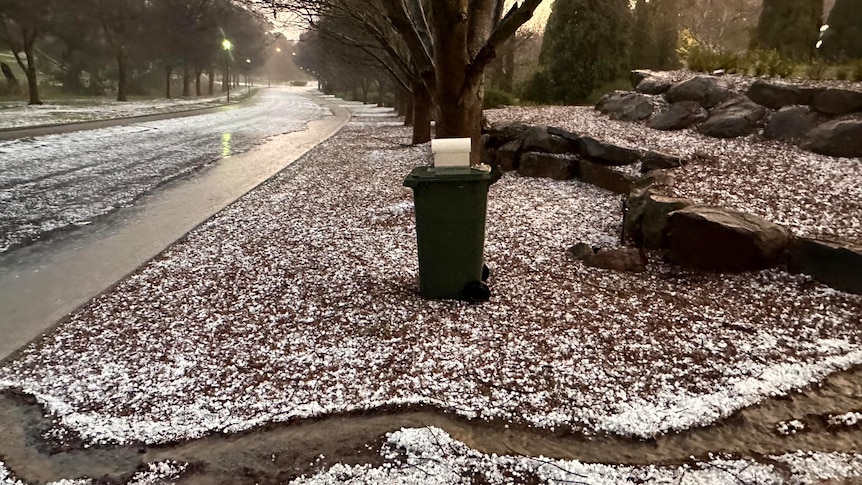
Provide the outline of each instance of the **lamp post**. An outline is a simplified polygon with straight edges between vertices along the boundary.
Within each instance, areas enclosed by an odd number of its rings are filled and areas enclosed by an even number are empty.
[[[230,79],[229,66],[230,56],[229,52],[232,47],[232,43],[228,39],[224,39],[222,43],[222,47],[226,52],[225,56],[226,60],[225,79],[226,84],[227,100],[228,104],[230,101]]]

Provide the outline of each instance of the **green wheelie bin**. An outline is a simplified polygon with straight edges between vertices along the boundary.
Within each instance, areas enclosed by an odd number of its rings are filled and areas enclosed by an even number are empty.
[[[483,257],[488,187],[502,176],[498,170],[488,172],[466,167],[419,167],[412,170],[402,185],[413,188],[415,211],[421,297],[428,299],[459,299],[471,301],[482,301],[487,299],[488,291],[483,282]]]

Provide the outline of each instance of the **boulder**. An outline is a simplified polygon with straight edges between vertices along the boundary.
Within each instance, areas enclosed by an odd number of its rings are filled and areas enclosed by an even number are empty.
[[[575,146],[579,146],[577,144],[580,138],[579,134],[555,127],[548,127],[547,131],[549,134],[561,137],[567,140]]]
[[[643,247],[650,249],[660,249],[666,247],[666,235],[669,216],[672,212],[692,206],[694,202],[688,199],[666,197],[658,194],[649,194],[645,199],[640,226],[640,234]]]
[[[752,134],[757,131],[758,123],[766,115],[766,108],[744,97],[740,97],[724,102],[713,109],[706,120],[697,128],[700,133],[717,138],[730,138]]]
[[[532,127],[524,124],[511,122],[503,122],[501,123],[494,123],[488,131],[489,139],[489,145],[493,147],[499,146],[509,141],[517,140],[521,140]]]
[[[733,92],[730,84],[724,80],[710,76],[698,76],[686,81],[676,84],[669,89],[665,96],[670,103],[675,103],[681,101],[694,101],[706,108],[711,108],[730,98]]]
[[[502,171],[513,171],[518,169],[519,161],[519,156],[521,145],[520,141],[511,141],[505,143],[496,150],[493,165],[495,165]]]
[[[771,139],[790,140],[802,138],[805,134],[816,126],[818,119],[818,115],[807,108],[803,106],[786,106],[774,114],[768,122],[764,131],[764,136]]]
[[[591,137],[581,137],[579,140],[579,152],[582,156],[590,159],[598,163],[615,166],[628,165],[638,162],[641,158],[641,153],[635,150],[624,148],[609,144],[603,143]]]
[[[789,241],[789,232],[784,228],[756,216],[728,209],[695,205],[670,213],[667,226],[667,239],[668,255],[670,260],[685,267],[717,271],[740,271],[766,269],[777,265]]]
[[[654,108],[652,101],[650,98],[642,94],[628,92],[616,91],[617,92],[607,94],[600,99],[596,106],[597,109],[611,118],[616,120],[629,121],[637,121],[645,119],[652,115]]]
[[[808,132],[801,141],[800,145],[803,149],[822,154],[839,157],[862,157],[862,118],[846,118],[829,121],[818,126]]]
[[[791,242],[788,252],[788,264],[790,272],[799,273],[804,273],[829,286],[839,290],[862,295],[862,247],[852,245],[846,242],[800,238]]]
[[[568,180],[574,178],[577,172],[578,162],[575,158],[539,152],[528,152],[521,155],[518,169],[518,173],[523,176],[532,177],[545,177],[557,180]]]
[[[802,89],[798,87],[784,84],[775,84],[762,80],[756,80],[748,90],[747,95],[752,101],[768,108],[777,110],[787,106],[805,104],[807,103],[802,103],[803,97]]]
[[[581,242],[571,247],[567,250],[576,260],[585,260],[593,256],[595,251],[591,246],[585,243]]]
[[[631,186],[634,181],[634,177],[605,165],[582,159],[578,165],[578,178],[585,182],[605,189],[618,194],[628,194]]]
[[[648,127],[659,130],[681,130],[706,119],[708,115],[707,111],[695,101],[682,101],[671,104],[668,108],[646,122]]]
[[[642,272],[646,271],[646,265],[647,261],[646,256],[641,250],[634,248],[620,248],[611,250],[601,250],[584,259],[584,264],[588,266],[622,272]]]
[[[664,171],[652,171],[630,183],[629,193],[624,203],[624,239],[631,239],[636,245],[641,245],[643,241],[643,235],[641,227],[642,219],[648,198],[655,194],[660,194],[662,189],[672,187],[674,183],[674,178]]]
[[[831,88],[823,91],[815,95],[811,102],[811,108],[818,112],[829,115],[842,115],[862,111],[862,92],[840,89]]]
[[[544,126],[535,126],[526,131],[523,138],[522,147],[522,151],[529,151],[542,152],[556,154],[577,152],[577,144],[560,136],[549,133],[548,127]]]
[[[638,70],[631,70],[629,74],[629,78],[632,88],[636,88],[645,78],[653,77],[655,73],[653,71],[645,69],[640,69]]]
[[[649,151],[644,154],[643,160],[642,158],[641,172],[644,173],[654,170],[659,170],[677,168],[682,166],[682,160],[680,157],[653,151]]]
[[[650,95],[660,95],[666,93],[673,85],[672,81],[658,77],[647,77],[640,82],[636,87],[637,92]]]

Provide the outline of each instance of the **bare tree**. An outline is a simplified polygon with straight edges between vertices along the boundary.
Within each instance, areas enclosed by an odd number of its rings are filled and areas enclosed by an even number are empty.
[[[42,104],[39,94],[35,53],[35,43],[43,34],[53,0],[0,0],[0,33],[12,51],[18,64],[25,73],[28,81],[29,95],[29,104],[34,105]]]

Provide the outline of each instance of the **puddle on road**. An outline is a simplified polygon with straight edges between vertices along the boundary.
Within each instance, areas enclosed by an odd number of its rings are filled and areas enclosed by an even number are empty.
[[[348,464],[377,463],[381,460],[377,453],[384,434],[405,427],[435,426],[444,429],[456,439],[483,453],[515,454],[604,463],[635,464],[677,464],[712,453],[722,452],[750,458],[799,450],[845,452],[858,451],[862,438],[862,426],[831,428],[826,421],[830,415],[859,411],[862,406],[862,366],[831,376],[818,387],[783,398],[771,399],[738,413],[716,425],[643,441],[610,436],[588,438],[581,435],[561,435],[530,429],[506,428],[503,424],[470,421],[428,409],[354,414],[283,424],[275,424],[238,434],[213,436],[188,442],[156,447],[120,446],[65,450],[52,449],[41,436],[51,425],[32,398],[9,392],[0,394],[0,458],[15,474],[30,484],[86,476],[125,480],[144,464],[168,459],[192,463],[191,471],[180,483],[189,484],[282,482],[338,462]],[[788,436],[777,433],[776,424],[793,419],[803,421],[806,429]]]

